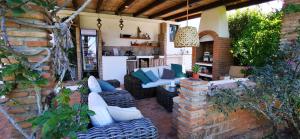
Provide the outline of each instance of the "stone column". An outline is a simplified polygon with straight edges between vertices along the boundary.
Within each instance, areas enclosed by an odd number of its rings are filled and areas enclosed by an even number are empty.
[[[282,43],[286,43],[296,39],[298,35],[296,31],[297,27],[299,27],[300,23],[300,12],[295,12],[297,13],[291,13],[283,15],[282,21],[281,34],[281,41]],[[285,7],[289,4],[300,4],[300,0],[284,0],[284,4],[283,7]]]

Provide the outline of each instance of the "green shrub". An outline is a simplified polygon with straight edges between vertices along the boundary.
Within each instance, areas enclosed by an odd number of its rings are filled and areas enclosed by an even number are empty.
[[[254,10],[248,10],[244,11],[239,11],[233,15],[229,16],[229,26],[230,36],[232,39],[232,48],[231,52],[232,52],[235,59],[238,64],[246,66],[262,66],[266,63],[266,59],[270,58],[277,52],[279,44],[280,36],[281,24],[282,20],[281,19],[282,15],[281,12],[276,12],[269,14],[264,14],[260,11]]]

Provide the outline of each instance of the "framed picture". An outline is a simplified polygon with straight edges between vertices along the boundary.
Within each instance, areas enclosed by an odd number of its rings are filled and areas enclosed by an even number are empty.
[[[174,42],[176,33],[179,27],[179,25],[170,24],[169,31],[169,38],[170,42]]]

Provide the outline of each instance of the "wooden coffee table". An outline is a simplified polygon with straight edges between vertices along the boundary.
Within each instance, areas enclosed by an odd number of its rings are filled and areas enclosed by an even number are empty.
[[[173,98],[177,96],[178,96],[179,92],[180,85],[179,87],[179,85],[175,87],[170,87],[169,85],[165,85],[163,86],[157,87],[156,93],[157,93],[156,99],[157,97],[157,102],[162,106],[169,112],[172,112],[173,104]]]

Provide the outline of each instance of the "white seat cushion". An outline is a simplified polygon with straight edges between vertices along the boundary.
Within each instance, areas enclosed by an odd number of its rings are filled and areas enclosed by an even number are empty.
[[[93,126],[98,127],[104,126],[113,123],[113,120],[109,113],[107,109],[107,105],[108,106],[101,96],[97,93],[95,92],[91,92],[88,97],[88,104],[89,110],[94,111],[96,115],[90,116]]]
[[[149,68],[142,68],[140,69],[144,72],[150,71],[151,70],[154,74],[155,76],[159,78],[160,76],[159,75],[158,68],[156,67],[151,67]],[[134,69],[134,71],[137,71],[139,69]]]
[[[179,81],[185,78],[176,78],[174,79],[159,79],[159,80],[155,82],[151,82],[146,84],[142,84],[142,88],[148,88],[157,87],[163,85],[170,85],[172,81],[175,81],[175,84],[179,84],[181,82]]]
[[[110,114],[114,120],[119,122],[123,121],[127,121],[137,119],[143,118],[143,116],[139,110],[135,107],[127,108],[122,108],[114,106],[108,106],[108,110]]]
[[[102,90],[100,86],[100,85],[97,80],[94,76],[90,76],[88,79],[88,86],[91,92],[95,92],[99,93],[103,91]]]

